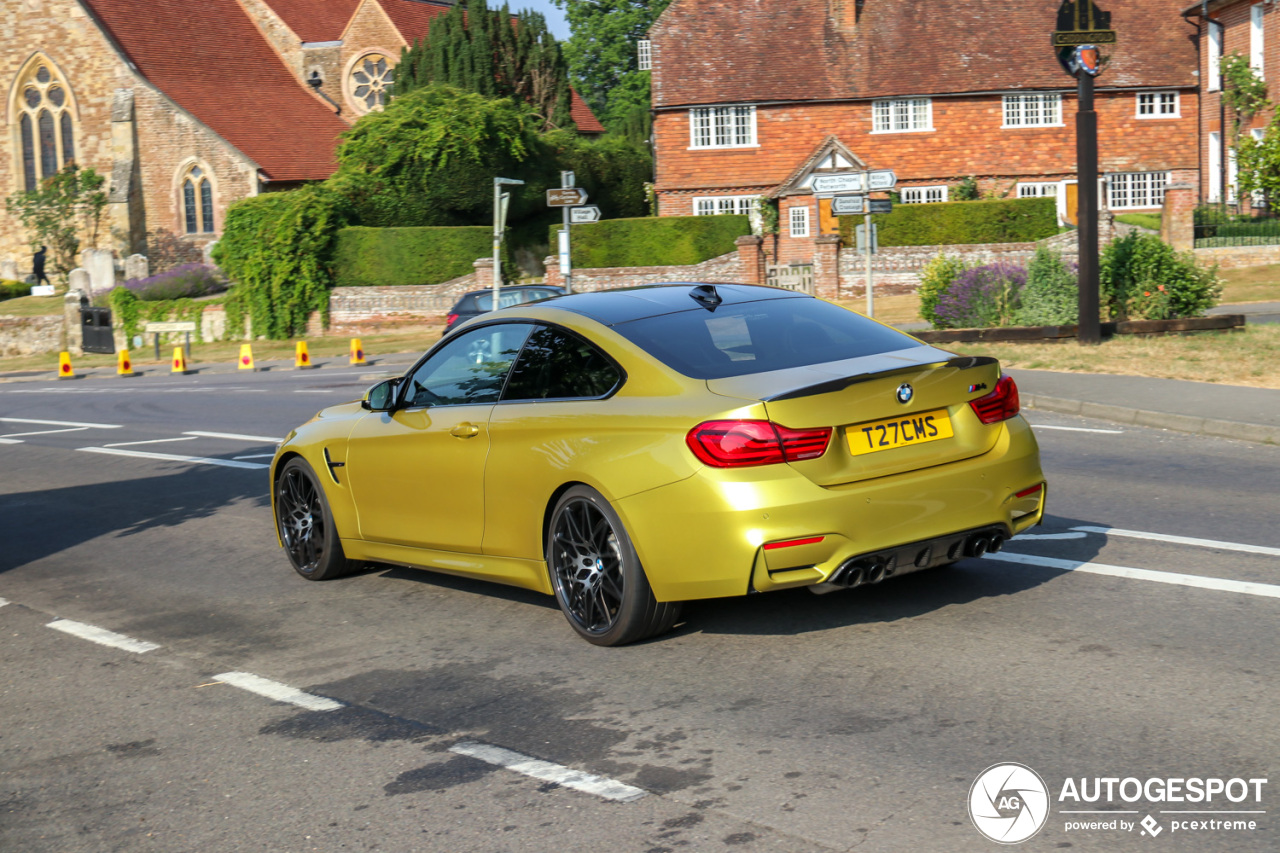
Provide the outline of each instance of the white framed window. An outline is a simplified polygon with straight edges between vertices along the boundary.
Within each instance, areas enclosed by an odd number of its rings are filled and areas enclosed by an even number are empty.
[[[758,197],[754,195],[734,196],[696,197],[693,200],[693,209],[694,215],[717,215],[728,214],[751,215],[753,210],[755,201]]]
[[[651,39],[640,39],[637,44],[637,56],[638,70],[652,70]]]
[[[1114,210],[1161,207],[1163,203],[1165,188],[1169,180],[1169,172],[1154,172],[1117,173],[1106,175],[1105,180],[1108,207]]]
[[[1261,77],[1264,73],[1264,51],[1265,47],[1264,26],[1264,5],[1260,3],[1250,7],[1250,67]]]
[[[1041,127],[1062,125],[1061,93],[1026,93],[1003,96],[1004,127]]]
[[[691,148],[756,147],[756,108],[752,106],[730,106],[724,107],[696,108],[690,111]]]
[[[1208,188],[1207,201],[1211,203],[1218,203],[1222,201],[1221,161],[1221,149],[1220,136],[1218,132],[1209,132],[1208,137]]]
[[[948,200],[948,187],[944,185],[938,186],[912,187],[902,188],[900,198],[902,204],[933,203],[944,202]]]
[[[1017,186],[1017,198],[1055,197],[1058,195],[1058,182],[1019,182]]]
[[[1136,117],[1140,119],[1165,118],[1175,118],[1180,116],[1180,101],[1178,92],[1141,92],[1136,94]]]
[[[808,206],[797,206],[790,208],[790,236],[794,238],[806,238],[810,236],[810,210]]]
[[[913,98],[911,99],[881,100],[873,102],[873,132],[878,133],[896,132],[933,131],[931,98]]]
[[[1222,50],[1223,28],[1221,24],[1213,19],[1205,23],[1208,28],[1209,43],[1208,56],[1207,83],[1209,91],[1216,91],[1221,89],[1221,75],[1220,64],[1222,57]]]

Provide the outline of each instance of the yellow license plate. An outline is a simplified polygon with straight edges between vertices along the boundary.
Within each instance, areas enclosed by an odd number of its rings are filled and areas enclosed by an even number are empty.
[[[954,435],[946,408],[846,427],[846,436],[852,455],[859,455],[949,438]]]

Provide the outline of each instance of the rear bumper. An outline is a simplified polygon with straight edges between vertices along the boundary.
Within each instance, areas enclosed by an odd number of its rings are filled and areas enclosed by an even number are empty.
[[[849,560],[864,555],[891,553],[916,544],[956,536],[963,532],[1000,527],[1014,535],[1037,524],[1043,516],[1045,489],[1019,499],[1017,493],[1044,482],[1035,440],[1024,420],[1017,418],[1007,422],[994,448],[980,456],[935,467],[832,488],[818,486],[786,465],[731,470],[704,468],[686,480],[623,499],[616,506],[629,531],[657,598],[662,601],[709,598],[825,583]],[[922,568],[946,561],[933,554]],[[765,550],[765,543],[789,545]]]

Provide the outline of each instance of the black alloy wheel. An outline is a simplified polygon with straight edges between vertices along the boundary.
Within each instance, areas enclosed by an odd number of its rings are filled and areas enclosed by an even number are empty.
[[[654,597],[646,576],[620,518],[604,498],[587,486],[575,486],[562,496],[553,511],[547,545],[547,560],[555,595],[564,615],[579,634],[593,644],[611,646],[633,642],[668,630],[676,621],[680,608],[679,602],[658,603]]]
[[[309,580],[325,580],[346,574],[355,567],[343,552],[325,496],[311,467],[299,456],[286,463],[276,481],[274,504],[278,530],[286,552],[295,570]]]

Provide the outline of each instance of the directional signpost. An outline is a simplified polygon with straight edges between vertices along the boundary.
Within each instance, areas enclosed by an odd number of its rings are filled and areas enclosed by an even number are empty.
[[[599,208],[595,206],[582,207],[588,199],[588,194],[584,189],[573,186],[575,179],[575,173],[571,171],[561,171],[562,187],[559,189],[551,189],[547,191],[547,205],[551,207],[559,207],[563,209],[563,226],[558,238],[558,251],[561,271],[566,292],[572,292],[572,271],[570,229],[573,223],[588,223],[597,221],[600,215]]]
[[[845,196],[838,196],[831,199],[831,211],[833,215],[853,215],[865,213],[867,199],[865,195],[847,195]]]
[[[873,234],[870,216],[874,213],[889,213],[892,209],[892,202],[887,199],[868,199],[865,193],[891,190],[897,185],[896,174],[889,169],[814,175],[811,184],[814,195],[819,198],[831,197],[831,214],[836,215],[854,215],[861,214],[865,216],[863,228],[865,233]],[[872,286],[871,258],[874,240],[866,240],[865,244],[866,256],[866,282],[867,316],[874,316],[874,300]]]
[[[1057,29],[1052,36],[1052,44],[1064,69],[1078,80],[1078,107],[1076,123],[1078,177],[1078,206],[1077,221],[1079,272],[1078,326],[1077,339],[1080,345],[1099,344],[1101,339],[1099,305],[1097,114],[1094,110],[1094,78],[1101,70],[1103,60],[1098,45],[1117,43],[1116,31],[1110,29],[1110,13],[1100,10],[1092,0],[1064,0],[1057,13]]]
[[[862,192],[864,188],[864,172],[816,175],[812,178],[812,189],[815,195],[821,195]]]

